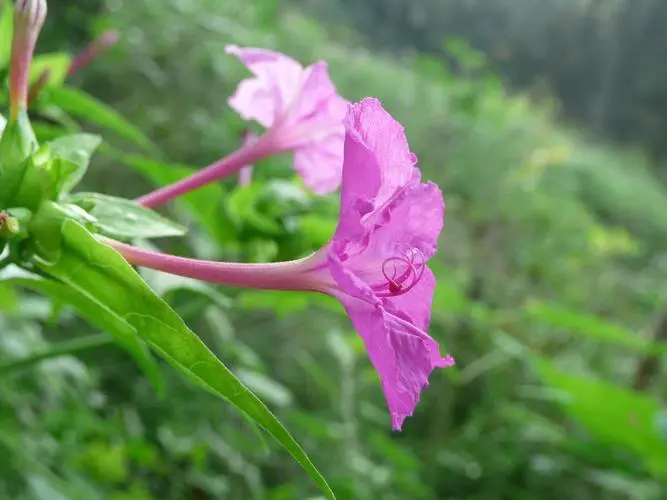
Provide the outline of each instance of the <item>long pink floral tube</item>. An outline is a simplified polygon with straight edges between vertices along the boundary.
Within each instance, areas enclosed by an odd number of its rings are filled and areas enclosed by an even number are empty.
[[[129,262],[136,265],[176,275],[224,285],[247,288],[274,290],[313,291],[326,290],[328,283],[322,278],[327,276],[318,274],[317,253],[302,259],[276,263],[234,263],[207,261],[182,257],[146,250],[105,238],[104,242],[111,246],[117,251]]]
[[[246,166],[254,163],[276,152],[275,148],[270,147],[270,135],[266,135],[251,144],[247,144],[228,156],[198,171],[189,177],[151,192],[136,199],[136,202],[146,207],[153,208],[198,188],[234,173]]]

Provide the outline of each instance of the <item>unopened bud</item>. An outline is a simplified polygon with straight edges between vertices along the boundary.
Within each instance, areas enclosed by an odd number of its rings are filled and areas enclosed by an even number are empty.
[[[18,220],[14,217],[10,216],[8,213],[3,211],[4,212],[0,212],[0,237],[8,238],[12,238],[20,232],[20,224]]]
[[[15,5],[14,20],[15,29],[24,26],[39,31],[42,27],[45,21],[47,12],[47,7],[46,0],[18,0]]]
[[[28,237],[28,229],[32,216],[32,212],[24,208],[11,208],[4,211],[0,212],[0,237],[10,240],[20,240]]]
[[[78,71],[89,64],[103,52],[114,46],[118,42],[119,36],[117,32],[113,30],[110,30],[105,32],[92,42],[81,52],[75,56],[68,71],[68,76],[72,76]]]
[[[12,44],[12,57],[10,71],[10,121],[16,120],[20,111],[27,106],[29,71],[37,39],[46,18],[47,8],[46,0],[18,0],[15,5],[14,18],[14,28]]]

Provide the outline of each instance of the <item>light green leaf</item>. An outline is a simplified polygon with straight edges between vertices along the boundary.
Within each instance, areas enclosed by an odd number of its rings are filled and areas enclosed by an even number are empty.
[[[68,174],[61,180],[60,193],[67,193],[79,183],[85,174],[91,157],[100,144],[102,140],[100,136],[91,134],[75,134],[59,138],[48,143],[53,157],[59,161],[70,164],[73,167],[68,169]]]
[[[5,312],[15,311],[18,307],[19,302],[19,298],[12,288],[4,283],[0,282],[0,311]]]
[[[134,328],[123,317],[82,289],[77,289],[62,283],[20,270],[10,270],[1,277],[3,283],[23,287],[43,293],[74,308],[80,316],[92,325],[97,327],[112,335],[114,339],[134,357],[159,394],[164,396],[164,383],[157,364],[144,342],[138,337]]]
[[[97,193],[77,193],[68,197],[67,201],[78,205],[88,210],[95,219],[94,225],[99,232],[110,237],[124,240],[138,238],[152,238],[176,236],[181,236],[188,232],[186,228],[161,216],[157,213],[130,200]],[[92,205],[92,209],[87,208]]]
[[[0,135],[2,134],[6,125],[7,121],[3,115],[1,113],[0,116]]]
[[[4,2],[0,7],[0,70],[8,67],[11,54],[11,47],[13,32],[13,10],[11,2]]]
[[[44,100],[50,104],[58,107],[74,116],[87,120],[112,130],[116,133],[148,151],[155,152],[156,148],[148,138],[137,128],[126,120],[117,112],[100,101],[77,89],[65,87],[53,87],[44,92]]]
[[[71,56],[66,53],[50,53],[37,56],[32,60],[30,68],[30,82],[33,83],[39,78],[44,71],[49,70],[49,77],[47,82],[47,86],[61,86],[65,82],[69,68],[71,64]]]
[[[44,271],[80,293],[93,298],[121,317],[134,328],[138,335],[173,366],[195,383],[212,393],[228,401],[272,435],[312,477],[328,498],[335,498],[326,481],[294,439],[264,404],[235,377],[228,369],[185,324],[181,318],[154,292],[116,251],[98,241],[80,225],[68,219],[62,226],[63,244],[60,260],[54,265],[48,265],[35,261]]]

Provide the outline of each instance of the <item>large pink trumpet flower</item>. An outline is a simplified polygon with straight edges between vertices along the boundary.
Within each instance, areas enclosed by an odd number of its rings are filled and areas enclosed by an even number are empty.
[[[342,182],[340,221],[332,240],[316,253],[295,261],[264,264],[247,264],[203,261],[151,252],[120,243],[110,242],[129,262],[170,273],[220,284],[265,289],[315,291],[331,295],[341,302],[364,343],[372,363],[378,371],[395,430],[400,430],[406,417],[412,415],[430,374],[436,368],[454,365],[452,356],[441,356],[437,342],[427,334],[435,277],[426,264],[436,251],[437,240],[443,226],[444,202],[439,188],[434,183],[422,183],[415,156],[410,152],[403,129],[375,99],[368,98],[349,107],[344,123],[346,129]]]

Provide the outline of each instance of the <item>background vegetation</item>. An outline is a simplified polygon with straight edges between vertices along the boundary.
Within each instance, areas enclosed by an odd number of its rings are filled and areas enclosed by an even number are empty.
[[[536,2],[454,2],[382,0],[355,2],[120,0],[73,2],[50,0],[50,18],[38,51],[80,50],[94,34],[112,26],[122,35],[120,44],[71,81],[119,111],[159,146],[149,160],[121,137],[112,137],[106,155],[94,159],[88,187],[131,197],[181,174],[184,165],[202,166],[235,149],[246,126],[225,102],[246,71],[222,50],[227,43],[278,49],[306,63],[326,59],[341,94],[352,100],[373,94],[403,123],[426,177],[439,183],[447,198],[447,221],[435,267],[438,277],[431,333],[456,356],[458,367],[435,373],[416,413],[400,435],[391,432],[378,380],[347,318],[335,302],[303,295],[215,289],[153,273],[144,274],[212,348],[276,412],[309,453],[340,498],[417,499],[659,499],[667,497],[667,418],[665,380],[659,363],[667,351],[667,198],[660,164],[667,111],[661,104],[665,98],[664,30],[653,24],[667,5],[659,0],[574,2]],[[166,365],[167,396],[160,400],[131,358],[92,329],[46,299],[11,290],[0,291],[0,456],[7,457],[0,471],[0,499],[96,499],[313,498],[317,493],[307,475],[282,451],[226,405],[185,382]],[[232,179],[170,209],[192,228],[187,240],[160,245],[182,254],[247,261],[292,258],[322,245],[336,224],[337,199],[315,199],[290,179],[289,156],[258,165],[252,186],[240,190]],[[17,369],[15,362],[71,338],[82,338],[82,350]]]

